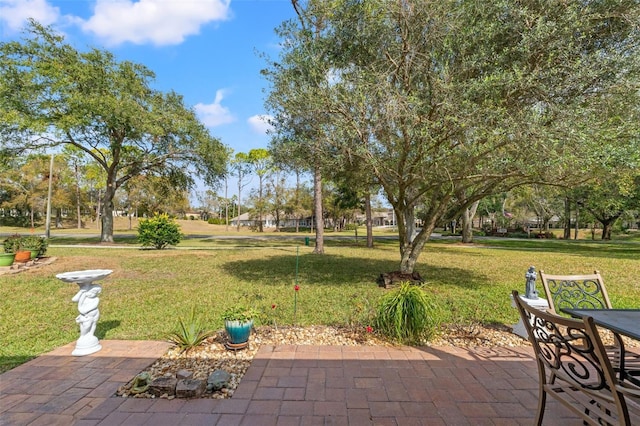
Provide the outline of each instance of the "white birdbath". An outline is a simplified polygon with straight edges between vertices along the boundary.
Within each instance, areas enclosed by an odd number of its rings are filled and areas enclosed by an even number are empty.
[[[57,278],[65,282],[77,284],[80,288],[78,292],[72,299],[73,302],[78,302],[78,307],[79,315],[75,318],[80,328],[80,337],[77,342],[72,355],[77,356],[82,356],[92,354],[102,349],[98,339],[94,334],[99,316],[99,312],[98,308],[99,300],[98,296],[102,290],[101,286],[93,283],[104,278],[113,272],[112,270],[85,270],[64,273],[55,275]]]

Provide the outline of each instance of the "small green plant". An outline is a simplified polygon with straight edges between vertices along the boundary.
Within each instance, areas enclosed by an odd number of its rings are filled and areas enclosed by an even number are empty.
[[[257,316],[257,312],[254,309],[245,307],[245,306],[238,305],[236,306],[230,307],[224,310],[221,316],[222,320],[227,321],[232,321],[247,322],[253,319]]]
[[[151,246],[159,250],[171,245],[177,245],[181,240],[183,236],[177,223],[166,214],[156,214],[151,218],[141,220],[138,227],[138,241],[145,247]]]
[[[398,288],[392,290],[380,299],[375,320],[375,328],[383,334],[392,339],[402,343],[413,344],[421,343],[433,335],[436,327],[436,307],[429,299],[424,290],[419,286],[413,285],[408,282],[402,282]]]
[[[22,249],[33,251],[37,250],[37,255],[38,257],[42,256],[46,253],[48,245],[48,240],[44,237],[33,235],[22,237]]]
[[[168,340],[179,348],[181,353],[200,345],[205,340],[215,333],[212,331],[206,331],[196,317],[195,307],[193,308],[190,317],[186,322],[181,316],[179,320],[178,330],[172,333],[168,336]]]

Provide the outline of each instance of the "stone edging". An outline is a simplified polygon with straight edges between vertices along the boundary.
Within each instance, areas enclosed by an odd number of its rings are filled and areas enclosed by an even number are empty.
[[[0,275],[11,274],[19,273],[24,271],[37,268],[51,264],[57,260],[57,257],[43,257],[45,258],[40,258],[23,263],[14,263],[13,265],[4,267],[0,267]]]

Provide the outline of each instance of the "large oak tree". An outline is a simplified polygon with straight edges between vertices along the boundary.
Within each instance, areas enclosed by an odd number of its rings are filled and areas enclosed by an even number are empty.
[[[94,49],[79,51],[68,44],[50,28],[31,21],[24,40],[0,43],[0,134],[4,155],[14,155],[25,150],[52,148],[67,144],[82,150],[106,172],[106,183],[101,206],[101,242],[113,242],[113,200],[117,189],[130,179],[141,174],[164,176],[177,186],[186,187],[192,183],[194,174],[199,174],[207,184],[212,184],[223,174],[227,157],[225,148],[197,119],[193,110],[184,105],[182,97],[174,92],[163,93],[151,88],[154,73],[142,65],[126,61],[118,62],[109,51]]]
[[[411,273],[438,220],[455,208],[462,210],[483,198],[527,183],[559,183],[583,180],[585,175],[599,173],[600,158],[613,150],[621,152],[633,145],[626,136],[637,130],[633,115],[638,106],[639,31],[639,2],[604,2],[518,1],[336,0],[331,2],[310,0],[302,13],[301,23],[289,22],[280,29],[285,41],[279,61],[272,63],[268,73],[273,87],[268,102],[275,114],[275,129],[289,138],[273,139],[306,145],[318,164],[334,163],[334,167],[346,168],[347,162],[358,161],[374,176],[394,209],[398,225],[402,271]],[[617,108],[614,115],[602,114],[601,107],[622,102],[630,108]],[[422,209],[423,227],[417,235],[413,232],[417,207]],[[304,138],[303,129],[321,129]]]

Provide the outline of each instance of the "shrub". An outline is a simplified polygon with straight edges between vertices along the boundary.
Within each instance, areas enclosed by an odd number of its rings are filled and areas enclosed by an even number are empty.
[[[404,281],[398,288],[392,290],[381,298],[377,310],[375,325],[378,330],[391,339],[408,344],[419,344],[433,335],[437,323],[435,306],[421,287]]]
[[[183,236],[180,231],[179,225],[166,214],[156,214],[151,218],[141,220],[138,227],[138,241],[145,247],[152,246],[159,250],[171,245],[177,245],[181,240]]]
[[[48,240],[44,237],[33,235],[22,237],[22,241],[21,243],[23,249],[32,251],[37,250],[37,257],[41,257],[46,253],[48,245]]]
[[[225,309],[221,315],[222,320],[227,321],[232,321],[247,322],[255,318],[258,314],[258,312],[251,308],[248,308],[240,305],[236,305]]]
[[[215,333],[211,331],[205,331],[198,320],[196,319],[195,308],[193,308],[188,323],[183,318],[179,318],[179,323],[178,330],[168,336],[169,341],[179,347],[181,352],[187,351],[201,344],[206,339]]]
[[[15,234],[6,238],[3,243],[4,251],[6,253],[15,253],[22,249],[22,238],[19,234]]]

